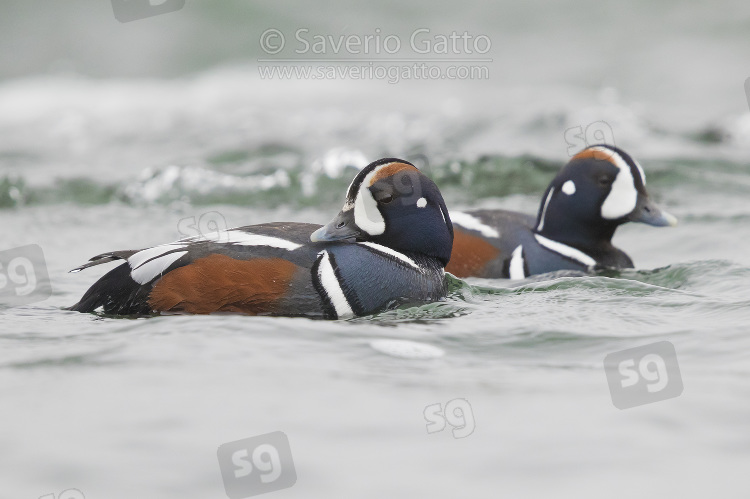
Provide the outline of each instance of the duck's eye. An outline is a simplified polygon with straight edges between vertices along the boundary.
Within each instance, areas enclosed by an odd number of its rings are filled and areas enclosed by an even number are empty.
[[[382,204],[388,204],[394,200],[392,199],[394,199],[392,195],[388,194],[378,199],[378,202]]]
[[[605,176],[603,176],[599,178],[598,181],[601,186],[607,186],[611,184],[612,184],[613,180],[609,177]]]

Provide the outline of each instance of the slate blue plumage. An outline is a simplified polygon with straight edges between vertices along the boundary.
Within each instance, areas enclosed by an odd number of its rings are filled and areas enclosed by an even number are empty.
[[[633,221],[658,226],[676,225],[676,218],[662,210],[651,200],[647,191],[645,174],[641,166],[629,155],[615,146],[598,145],[587,148],[573,157],[563,168],[545,191],[536,217],[504,210],[480,210],[453,213],[455,232],[453,258],[446,270],[460,277],[512,278],[517,279],[559,270],[588,271],[604,268],[633,268],[633,262],[627,254],[612,244],[612,238],[618,226]]]

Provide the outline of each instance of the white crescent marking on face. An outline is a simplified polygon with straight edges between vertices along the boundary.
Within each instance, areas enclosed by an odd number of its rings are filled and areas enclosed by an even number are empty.
[[[542,212],[539,225],[537,228],[537,231],[542,231],[544,226],[546,214],[547,209],[552,197],[554,193],[554,187],[552,187],[545,201]]]
[[[339,281],[335,273],[330,261],[329,253],[324,250],[319,253],[321,260],[318,270],[318,276],[319,280],[330,300],[339,319],[352,317],[355,315],[342,289]]]
[[[571,180],[567,180],[563,185],[561,189],[563,193],[570,196],[576,193],[576,188],[575,183]]]
[[[444,222],[446,225],[446,227],[448,223],[446,217],[446,216],[443,210],[442,206],[440,206],[440,212]]]
[[[633,161],[637,168],[640,174],[642,182],[644,187],[646,186],[646,178],[644,169],[642,167],[639,162],[634,159],[633,160]]]
[[[526,278],[524,269],[523,246],[519,245],[513,252],[511,260],[509,266],[509,275],[510,279],[518,280]]]
[[[612,150],[601,147],[592,148],[603,153],[610,155],[619,171],[611,187],[610,192],[604,201],[601,208],[601,215],[603,219],[613,220],[624,217],[630,213],[635,209],[637,201],[638,193],[635,187],[634,179],[630,167],[619,154]]]
[[[480,220],[478,218],[463,212],[451,212],[450,217],[453,223],[461,226],[467,229],[479,232],[484,236],[490,238],[499,238],[500,234],[496,229],[485,224]]]
[[[173,263],[187,253],[187,251],[181,251],[167,254],[151,260],[139,266],[131,272],[131,277],[140,284],[146,284],[161,274]]]
[[[592,267],[596,265],[596,260],[579,250],[559,242],[548,239],[538,234],[535,234],[535,238],[541,245],[554,252],[577,261],[588,267]]]
[[[388,166],[390,163],[377,167],[364,178],[354,201],[354,217],[356,225],[371,236],[383,234],[385,231],[385,222],[378,208],[377,203],[369,190],[369,186],[373,178],[381,168]]]

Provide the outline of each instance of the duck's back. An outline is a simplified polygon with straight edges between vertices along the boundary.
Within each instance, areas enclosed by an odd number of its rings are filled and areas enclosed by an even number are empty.
[[[534,216],[507,210],[474,210],[466,212],[451,212],[451,218],[454,224],[454,241],[452,257],[445,270],[458,277],[484,277],[488,278],[509,277],[507,267],[515,249],[531,234],[535,221]]]
[[[477,210],[453,214],[455,229],[453,254],[446,271],[460,277],[505,278],[522,279],[529,276],[564,270],[586,272],[596,268],[632,268],[633,264],[628,255],[608,242],[583,250],[543,236],[535,230],[536,217],[521,213],[503,210]]]

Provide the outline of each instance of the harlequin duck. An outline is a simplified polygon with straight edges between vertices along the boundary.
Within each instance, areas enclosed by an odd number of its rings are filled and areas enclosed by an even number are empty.
[[[188,238],[143,250],[110,252],[99,255],[71,272],[115,260],[125,261],[96,282],[70,310],[121,315],[142,315],[163,312],[196,313],[230,312],[257,315],[304,316],[314,318],[346,318],[374,313],[400,304],[429,302],[445,297],[444,269],[451,256],[453,229],[443,198],[435,184],[410,163],[399,159],[387,158],[372,163],[361,171],[349,186],[342,211],[327,226],[299,223],[272,223],[241,227],[205,236]]]
[[[563,168],[546,190],[537,217],[501,210],[483,210],[451,213],[455,231],[453,256],[446,270],[459,277],[475,277],[521,279],[532,275],[561,270],[587,271],[604,268],[633,268],[633,262],[624,252],[612,245],[611,240],[618,226],[631,221],[657,226],[674,226],[677,222],[675,217],[657,207],[647,194],[645,173],[639,163],[621,149],[606,145],[595,145],[587,148],[573,157]]]

